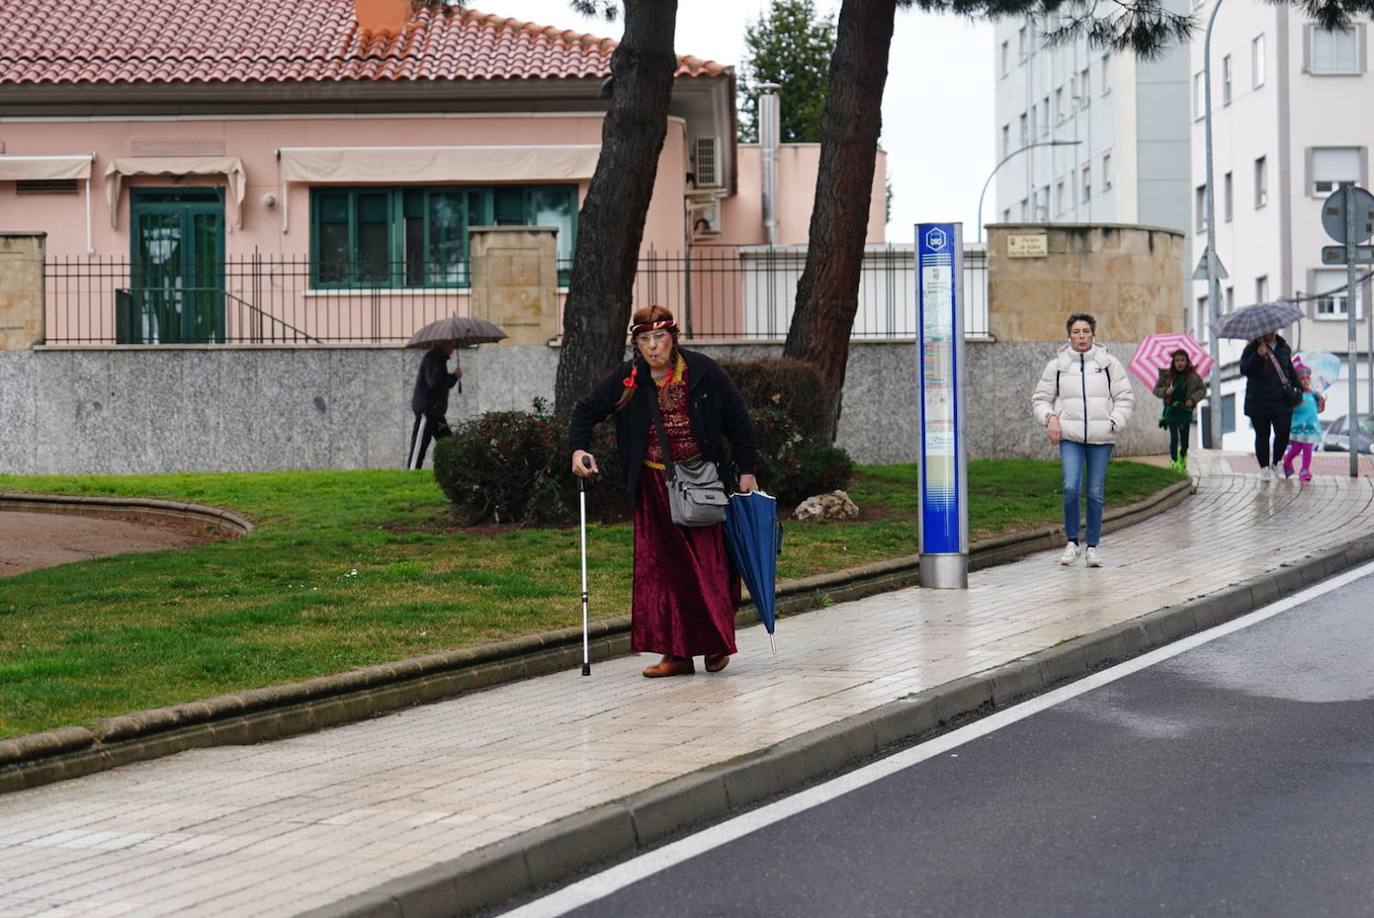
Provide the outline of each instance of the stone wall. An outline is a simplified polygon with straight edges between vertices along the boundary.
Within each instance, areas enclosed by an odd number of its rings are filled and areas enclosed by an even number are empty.
[[[535,227],[484,227],[471,231],[471,313],[499,325],[508,335],[504,346],[541,346],[559,335],[557,299],[556,229]]]
[[[1064,321],[1071,312],[1086,312],[1098,318],[1098,336],[1115,341],[1137,341],[1150,334],[1183,330],[1184,326],[1181,264],[1185,256],[1183,234],[1174,230],[1128,225],[1098,224],[1001,224],[988,227],[988,301],[990,334],[1000,342],[1062,341],[1065,337]]]
[[[179,348],[51,349],[0,352],[0,471],[23,474],[125,473],[310,468],[403,467],[412,421],[408,400],[422,352],[391,347],[333,347],[284,349],[212,346]],[[1030,415],[1029,392],[1062,339],[1039,343],[970,342],[966,348],[969,371],[966,440],[969,457],[1049,457],[1054,454]],[[916,453],[915,345],[909,341],[852,344],[838,440],[860,463],[913,461]],[[465,373],[462,393],[453,393],[449,415],[455,423],[491,410],[528,409],[536,396],[552,402],[558,351],[545,347],[484,347],[457,353]],[[1158,402],[1136,382],[1137,411],[1121,441],[1119,454],[1163,452],[1168,443],[1156,425]],[[781,345],[703,345],[699,349],[719,359],[778,355]],[[1125,361],[1131,346],[1108,346]]]
[[[43,267],[46,233],[0,233],[0,350],[25,349],[43,342],[45,335],[44,289]]]

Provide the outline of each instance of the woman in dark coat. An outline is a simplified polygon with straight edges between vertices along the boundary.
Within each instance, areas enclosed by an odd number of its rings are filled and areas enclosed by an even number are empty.
[[[1241,355],[1239,369],[1247,379],[1243,413],[1250,418],[1255,434],[1255,454],[1263,480],[1275,477],[1277,464],[1287,448],[1290,435],[1292,408],[1285,399],[1283,391],[1285,384],[1302,389],[1293,367],[1291,347],[1276,331],[1248,343]],[[1270,446],[1271,431],[1273,440]]]
[[[722,437],[729,440],[739,475],[738,491],[756,490],[754,471],[757,449],[752,423],[740,393],[723,369],[706,355],[680,349],[673,314],[663,306],[651,306],[635,311],[630,332],[637,353],[573,407],[569,442],[573,473],[581,478],[597,474],[596,458],[589,452],[594,425],[614,414],[617,444],[635,508],[634,565],[632,592],[632,651],[662,653],[662,660],[642,672],[650,678],[694,673],[693,656],[704,655],[708,672],[720,672],[735,651],[734,619],[741,597],[739,576],[728,561],[722,524],[688,528],[671,522],[664,459],[651,408],[657,397],[672,462],[682,462],[700,456],[720,466],[723,461]]]

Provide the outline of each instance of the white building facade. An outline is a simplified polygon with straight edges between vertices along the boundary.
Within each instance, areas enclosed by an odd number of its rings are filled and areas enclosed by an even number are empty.
[[[1229,276],[1221,282],[1221,312],[1259,301],[1297,298],[1308,317],[1283,334],[1295,351],[1318,349],[1347,355],[1346,269],[1321,265],[1321,247],[1334,243],[1321,228],[1321,202],[1344,183],[1370,186],[1369,151],[1374,142],[1374,81],[1368,77],[1369,41],[1367,20],[1356,20],[1349,29],[1330,33],[1308,21],[1296,7],[1249,0],[1225,0],[1217,13],[1211,41],[1211,77],[1217,253]],[[1205,148],[1203,79],[1204,35],[1200,27],[1191,46],[1192,196],[1193,262],[1200,262],[1205,248]],[[1254,438],[1242,413],[1244,381],[1235,377],[1222,384],[1223,447],[1248,450]],[[1208,337],[1207,283],[1195,281],[1190,325],[1202,341]],[[1346,413],[1347,383],[1343,380],[1328,392],[1327,420]],[[1368,347],[1367,281],[1357,312],[1359,351]],[[1222,364],[1235,362],[1245,342],[1222,341]],[[1368,411],[1370,390],[1367,369],[1361,369],[1360,411]],[[1203,26],[1213,7],[1209,2],[1193,10]]]
[[[1171,48],[1155,61],[1142,61],[1129,54],[1090,47],[1083,37],[1050,45],[1045,42],[1045,33],[1060,26],[1057,16],[1000,20],[995,29],[996,104],[996,147],[998,158],[1013,157],[997,170],[995,203],[982,217],[988,222],[1054,222],[1133,223],[1187,231],[1190,225],[1189,185],[1188,50],[1180,47]],[[1186,10],[1185,0],[1168,0],[1168,6]],[[1044,144],[1017,154],[1030,144]]]

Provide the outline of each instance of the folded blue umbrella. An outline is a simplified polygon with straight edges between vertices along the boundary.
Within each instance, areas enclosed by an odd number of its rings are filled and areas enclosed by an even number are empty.
[[[782,542],[782,528],[777,516],[776,499],[760,491],[734,494],[729,497],[724,525],[727,547],[772,642],[776,615],[776,565]]]

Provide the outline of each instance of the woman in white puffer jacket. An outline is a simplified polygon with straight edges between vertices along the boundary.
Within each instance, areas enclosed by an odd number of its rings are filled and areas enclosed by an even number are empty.
[[[1059,448],[1062,463],[1064,527],[1068,541],[1059,560],[1061,565],[1071,566],[1080,555],[1080,499],[1085,471],[1087,504],[1086,561],[1089,568],[1102,565],[1098,551],[1105,497],[1105,480],[1108,463],[1117,434],[1127,424],[1134,405],[1134,391],[1122,363],[1094,341],[1096,320],[1088,314],[1074,314],[1065,322],[1070,340],[1047,365],[1035,388],[1031,403],[1037,421],[1048,430],[1049,441]]]

